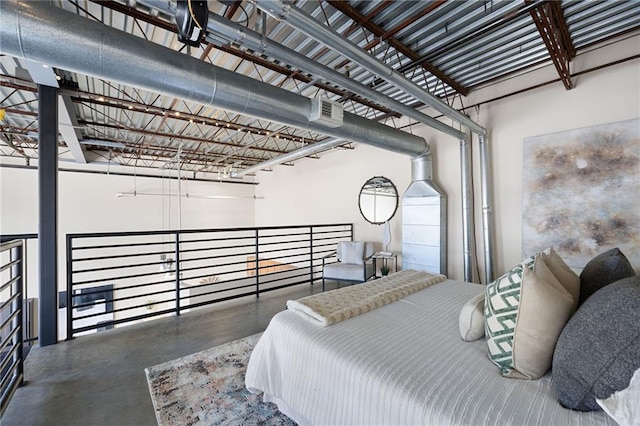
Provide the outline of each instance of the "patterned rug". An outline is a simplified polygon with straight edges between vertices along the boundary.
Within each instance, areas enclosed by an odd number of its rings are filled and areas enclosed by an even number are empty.
[[[296,425],[293,421],[279,412],[275,404],[262,402],[262,396],[249,393],[244,386],[246,367],[251,353],[261,334],[257,334],[252,336],[145,369],[147,380],[157,419],[159,425],[237,425],[252,424],[275,425]]]

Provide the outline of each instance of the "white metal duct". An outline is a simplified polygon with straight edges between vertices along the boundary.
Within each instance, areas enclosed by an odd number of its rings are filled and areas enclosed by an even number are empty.
[[[403,195],[402,200],[402,249],[403,269],[412,269],[423,270],[434,273],[447,274],[446,239],[447,230],[446,221],[446,195],[432,179],[431,155],[412,159],[412,182]]]

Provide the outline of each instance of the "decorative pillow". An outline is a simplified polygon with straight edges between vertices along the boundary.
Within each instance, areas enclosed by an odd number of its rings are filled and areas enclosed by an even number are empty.
[[[553,357],[553,383],[560,402],[564,407],[581,411],[601,410],[595,400],[609,397],[612,393],[627,388],[633,374],[640,366],[640,276],[634,276],[610,284],[593,294],[578,310],[565,327],[558,340]]]
[[[574,300],[572,314],[577,310],[580,292],[580,278],[563,260],[555,251],[553,248],[549,248],[549,254],[543,253],[543,259],[546,265],[555,277],[571,295]]]
[[[635,271],[624,254],[618,248],[614,248],[598,255],[587,263],[580,275],[580,279],[581,283],[579,305],[581,305],[593,294],[601,288],[616,281],[635,275]]]
[[[459,316],[459,328],[461,336],[464,341],[474,341],[485,335],[484,326],[484,310],[485,296],[484,292],[482,292],[471,299],[463,306]]]
[[[627,388],[620,391],[616,392],[606,399],[596,399],[597,404],[617,423],[621,426],[640,426],[640,368],[633,375]]]
[[[489,357],[501,370],[503,376],[513,378],[536,379],[544,375],[551,365],[554,348],[559,335],[570,316],[573,305],[573,298],[557,280],[543,261],[539,254],[534,260],[533,269],[531,269],[531,260],[527,263],[519,265],[487,286],[485,304],[485,333],[487,337]]]
[[[340,259],[343,263],[356,264],[362,265],[364,262],[364,242],[340,242],[341,246],[341,259]]]

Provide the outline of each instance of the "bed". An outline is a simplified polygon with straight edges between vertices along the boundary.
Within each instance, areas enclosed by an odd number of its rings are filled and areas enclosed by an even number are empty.
[[[318,326],[294,311],[283,311],[275,316],[255,348],[247,369],[246,386],[253,393],[264,393],[264,400],[276,403],[281,412],[300,424],[375,424],[482,425],[616,425],[604,412],[578,412],[565,409],[558,403],[551,386],[550,373],[538,380],[505,379],[487,357],[487,346],[484,339],[471,342],[462,342],[458,326],[458,316],[464,303],[484,290],[484,286],[451,280],[446,280],[373,310],[326,327]]]

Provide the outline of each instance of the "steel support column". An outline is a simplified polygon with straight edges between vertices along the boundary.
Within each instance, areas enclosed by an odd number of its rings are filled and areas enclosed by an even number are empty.
[[[463,259],[464,281],[473,282],[474,278],[473,273],[474,269],[475,249],[475,239],[473,209],[473,187],[471,182],[472,174],[471,141],[467,139],[460,139],[461,180],[462,204],[462,223],[463,245]]]
[[[492,192],[491,173],[488,142],[485,135],[479,135],[481,185],[482,203],[483,230],[485,265],[485,284],[489,284],[494,279],[493,266],[494,252],[493,235],[494,231],[493,226],[492,199]]]
[[[39,300],[39,341],[40,347],[57,343],[58,313],[58,302],[57,231],[58,225],[57,208],[58,182],[57,184],[58,166],[58,106],[57,89],[49,86],[38,85],[38,107],[39,113],[38,150],[39,208]]]

